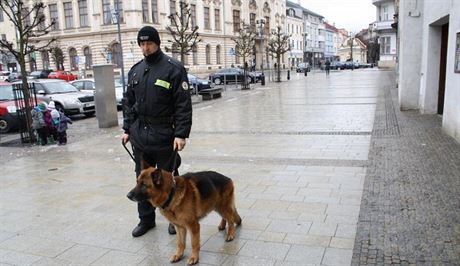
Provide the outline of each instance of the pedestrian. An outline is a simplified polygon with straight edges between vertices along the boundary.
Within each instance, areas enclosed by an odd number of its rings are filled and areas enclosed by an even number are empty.
[[[36,131],[38,136],[39,144],[43,146],[47,145],[48,141],[49,133],[49,128],[45,121],[45,113],[48,112],[47,105],[45,102],[41,102],[35,107],[34,108],[31,113],[32,119],[32,128]]]
[[[128,84],[124,106],[125,110],[122,140],[123,144],[131,142],[135,160],[135,168],[136,178],[140,173],[142,160],[146,161],[149,165],[169,171],[173,171],[178,174],[177,170],[180,164],[180,158],[175,151],[181,151],[185,145],[191,129],[192,121],[192,107],[186,70],[180,62],[164,54],[160,47],[160,38],[157,30],[150,26],[145,26],[138,31],[137,42],[143,54],[144,58],[133,66],[128,74]],[[140,237],[155,226],[155,209],[148,201],[138,203],[138,210],[140,221],[131,233],[133,237]],[[175,227],[171,223],[168,228],[169,234],[175,234]],[[175,165],[175,170],[171,168]]]
[[[57,137],[58,145],[66,145],[67,143],[67,135],[66,131],[68,128],[68,124],[72,124],[73,123],[71,119],[67,117],[64,113],[55,109],[51,111],[51,115],[53,120],[53,123]]]
[[[50,126],[50,137],[52,137],[52,139],[53,143],[57,141],[58,137],[58,134],[56,130],[56,125],[52,124],[54,125]],[[55,106],[55,102],[51,100],[48,104],[47,108],[49,112],[51,115],[51,120],[52,118],[53,110],[56,110]],[[55,113],[55,115],[57,114],[59,113]]]
[[[328,58],[325,63],[326,76],[327,75],[331,74],[330,73],[330,69],[331,63]]]

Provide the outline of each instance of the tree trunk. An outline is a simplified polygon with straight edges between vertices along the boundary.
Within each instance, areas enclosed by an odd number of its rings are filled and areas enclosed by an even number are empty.
[[[36,142],[34,131],[32,127],[32,120],[31,113],[33,106],[30,106],[30,97],[31,97],[27,80],[27,74],[26,72],[24,55],[22,55],[22,59],[20,55],[19,62],[21,70],[22,90],[23,95],[24,107],[25,107],[24,114],[25,122],[24,120],[25,126],[25,130],[28,132],[31,144]]]
[[[278,52],[277,57],[277,82],[281,82],[281,76],[280,61],[280,55]]]

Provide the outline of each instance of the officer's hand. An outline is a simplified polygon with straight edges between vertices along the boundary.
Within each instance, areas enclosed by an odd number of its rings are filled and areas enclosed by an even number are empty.
[[[129,134],[124,133],[121,138],[123,144],[127,144],[125,143],[129,142]]]
[[[176,137],[174,140],[173,149],[175,150],[177,149],[178,151],[182,151],[186,144],[186,143],[185,139]]]

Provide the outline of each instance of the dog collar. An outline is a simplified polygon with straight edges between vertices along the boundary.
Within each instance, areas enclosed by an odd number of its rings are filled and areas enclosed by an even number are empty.
[[[172,200],[175,193],[176,187],[176,182],[174,176],[173,179],[173,185],[171,191],[169,193],[167,200],[163,203],[161,207],[162,209],[166,209],[168,207]]]

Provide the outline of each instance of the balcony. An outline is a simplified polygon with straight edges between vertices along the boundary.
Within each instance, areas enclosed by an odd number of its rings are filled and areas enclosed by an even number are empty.
[[[392,1],[390,0],[372,0],[372,4],[378,6],[383,3]]]

